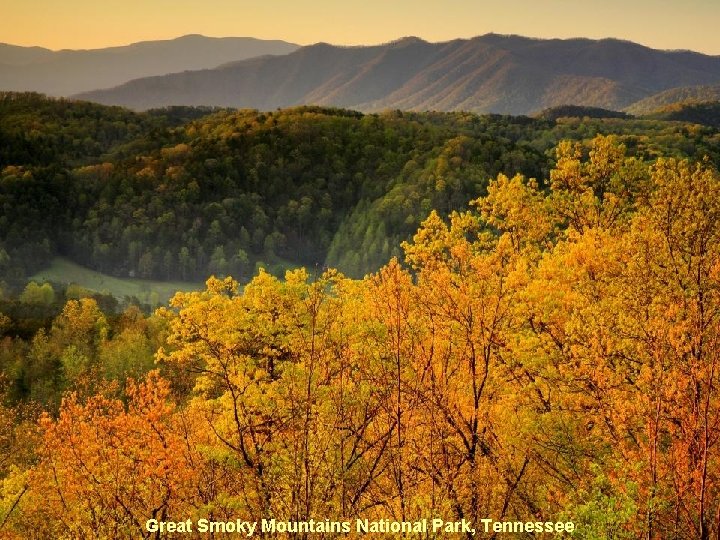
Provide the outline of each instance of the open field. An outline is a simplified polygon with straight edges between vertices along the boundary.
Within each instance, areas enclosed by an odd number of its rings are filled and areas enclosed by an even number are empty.
[[[52,262],[51,266],[33,275],[30,279],[38,282],[49,281],[69,284],[73,283],[94,291],[105,294],[110,294],[120,299],[135,296],[140,302],[152,305],[164,304],[178,291],[186,291],[199,290],[203,288],[203,283],[175,281],[159,281],[113,277],[81,266],[63,257],[56,257]]]

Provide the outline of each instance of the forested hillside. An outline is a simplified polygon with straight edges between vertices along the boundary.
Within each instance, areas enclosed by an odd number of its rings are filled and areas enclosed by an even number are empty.
[[[634,114],[647,114],[652,113],[664,107],[682,104],[704,103],[707,102],[720,101],[720,85],[702,85],[698,86],[680,87],[664,91],[639,101],[626,109],[628,112]]]
[[[562,139],[584,140],[601,133],[615,133],[631,154],[651,160],[660,155],[719,161],[719,134],[712,128],[683,123],[627,119],[562,118],[550,120],[503,116],[479,116],[467,113],[387,113],[366,115],[344,110],[307,107],[267,112],[175,107],[138,114],[119,108],[44,98],[34,94],[4,94],[0,99],[0,277],[10,287],[23,287],[26,279],[58,254],[110,276],[201,281],[211,274],[249,278],[259,263],[280,274],[283,268],[304,265],[316,271],[331,265],[356,278],[375,270],[393,256],[433,209],[443,215],[466,208],[467,201],[485,194],[488,181],[501,173],[543,178],[556,161],[552,149]]]
[[[704,125],[720,129],[720,101],[713,102],[679,103],[662,107],[646,116],[648,118],[679,121]]]

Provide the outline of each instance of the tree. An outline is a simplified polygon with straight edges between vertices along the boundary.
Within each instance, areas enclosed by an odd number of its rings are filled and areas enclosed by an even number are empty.
[[[55,294],[52,286],[48,283],[44,283],[40,285],[33,281],[28,283],[20,297],[20,301],[31,304],[51,305],[55,299]]]
[[[64,398],[57,421],[47,415],[42,418],[43,442],[40,448],[40,462],[29,475],[27,481],[28,490],[17,510],[24,517],[18,526],[31,537],[118,537],[131,536],[146,538],[154,536],[145,529],[145,520],[152,518],[161,520],[191,512],[194,506],[203,503],[196,495],[202,467],[202,460],[186,437],[184,421],[168,400],[169,385],[154,372],[142,383],[130,383],[128,387],[128,405],[100,394],[91,397],[83,404],[75,393]]]

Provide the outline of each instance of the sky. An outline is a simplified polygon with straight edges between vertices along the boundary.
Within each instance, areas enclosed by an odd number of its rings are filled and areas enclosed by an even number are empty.
[[[0,42],[57,49],[99,48],[147,40],[168,39],[188,34],[201,34],[209,36],[247,36],[268,39],[280,39],[304,45],[322,41],[337,44],[353,45],[382,43],[406,36],[417,36],[432,42],[471,37],[491,32],[546,38],[590,37],[627,39],[658,49],[689,49],[720,56],[720,0],[336,0],[0,0]]]

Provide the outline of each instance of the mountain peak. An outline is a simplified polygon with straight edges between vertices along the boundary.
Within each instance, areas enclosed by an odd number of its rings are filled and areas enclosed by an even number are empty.
[[[419,37],[415,36],[406,36],[391,41],[386,44],[391,45],[407,45],[419,43],[428,43],[428,42]]]
[[[201,34],[193,33],[194,34],[189,34],[183,35],[173,39],[172,41],[187,40],[208,39],[214,39],[212,38],[208,38],[208,37]]]

